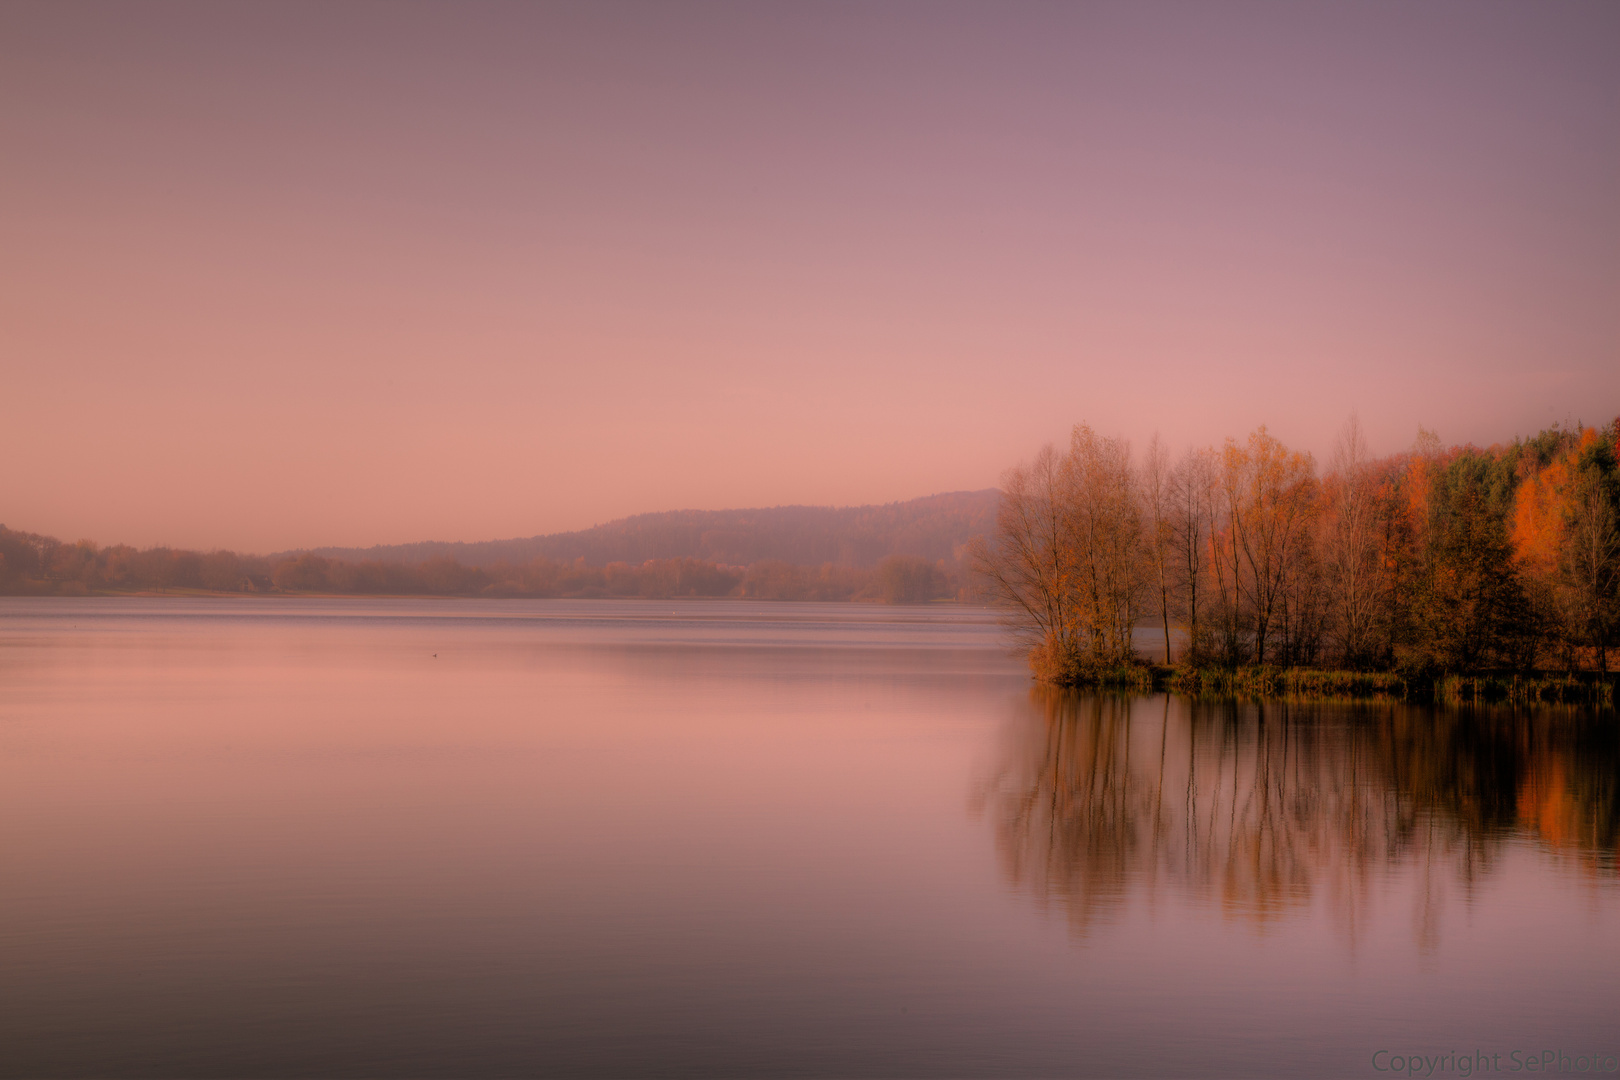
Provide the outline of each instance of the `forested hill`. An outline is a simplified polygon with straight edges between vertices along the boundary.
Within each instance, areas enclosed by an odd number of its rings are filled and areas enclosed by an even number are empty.
[[[445,555],[468,567],[488,567],[497,563],[524,564],[540,556],[566,564],[582,558],[591,567],[621,562],[637,565],[653,559],[692,558],[717,564],[744,566],[770,559],[800,565],[837,564],[870,568],[889,555],[908,555],[954,563],[967,540],[992,532],[999,493],[996,489],[940,494],[903,502],[843,508],[792,506],[745,510],[681,511],[641,514],[579,531],[517,539],[479,542],[426,542],[358,548],[319,547],[314,554],[346,561],[370,560],[414,564]]]

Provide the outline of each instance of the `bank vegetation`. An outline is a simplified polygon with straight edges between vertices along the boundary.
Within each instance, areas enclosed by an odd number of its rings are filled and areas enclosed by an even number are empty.
[[[1375,459],[1352,417],[1324,471],[1310,454],[1289,448],[1262,427],[1243,439],[1170,457],[1156,438],[1138,461],[1125,441],[1076,426],[1066,449],[1050,447],[1005,473],[996,530],[972,552],[975,568],[1027,638],[1034,675],[1053,684],[1163,685],[1183,689],[1248,684],[1260,691],[1313,680],[1357,689],[1429,687],[1437,692],[1531,694],[1546,686],[1588,685],[1605,694],[1620,620],[1620,426],[1555,428],[1505,445],[1444,447],[1426,431],[1408,451]],[[1132,632],[1148,624],[1164,635],[1163,656],[1139,657]],[[1382,681],[1332,673],[1387,674]]]
[[[375,559],[349,560],[306,552],[264,557],[221,550],[203,552],[165,547],[100,546],[88,540],[72,543],[0,526],[0,595],[88,596],[117,594],[422,596],[527,599],[557,598],[596,599],[728,598],[798,601],[922,602],[958,598],[965,583],[953,562],[893,554],[866,568],[835,564],[801,565],[766,558],[748,565],[727,565],[691,558],[649,559],[637,564],[619,561],[593,567],[583,557],[566,563],[541,556],[523,562],[470,566],[443,555],[411,563]]]

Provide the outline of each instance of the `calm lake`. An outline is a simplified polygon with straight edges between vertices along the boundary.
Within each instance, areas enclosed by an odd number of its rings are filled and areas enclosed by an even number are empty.
[[[1550,1071],[1620,1072],[1620,746],[1612,711],[1197,703],[1178,697],[1062,696],[1034,689],[992,613],[969,608],[719,602],[254,600],[0,599],[0,1073],[11,1075],[290,1076],[1371,1076],[1414,1055],[1442,1058],[1427,1076],[1467,1075],[1452,1054],[1483,1052],[1486,1076],[1553,1054]]]

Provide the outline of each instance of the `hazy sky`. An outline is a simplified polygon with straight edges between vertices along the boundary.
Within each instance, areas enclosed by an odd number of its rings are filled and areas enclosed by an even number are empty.
[[[64,538],[242,548],[527,536],[657,509],[885,501],[994,484],[1002,469],[1081,420],[1141,442],[1158,429],[1174,447],[1213,442],[1259,425],[1322,456],[1353,408],[1379,453],[1406,447],[1421,422],[1449,441],[1490,443],[1564,420],[1607,421],[1620,402],[1620,4],[690,4],[0,5],[0,523]]]

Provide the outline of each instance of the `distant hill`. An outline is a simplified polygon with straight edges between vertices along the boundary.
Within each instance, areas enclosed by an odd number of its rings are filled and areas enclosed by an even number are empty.
[[[995,489],[940,494],[903,502],[842,508],[791,506],[744,510],[676,511],[636,515],[583,530],[519,539],[472,542],[425,542],[357,548],[313,548],[316,555],[348,561],[373,560],[413,564],[438,556],[448,556],[468,567],[487,567],[500,562],[522,565],[540,556],[567,564],[582,558],[591,567],[620,562],[638,565],[652,559],[693,558],[724,565],[747,565],[771,559],[807,566],[828,563],[868,568],[890,555],[909,555],[955,563],[968,540],[992,531],[999,493]]]

